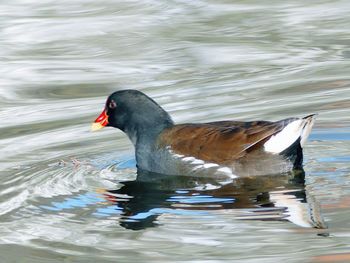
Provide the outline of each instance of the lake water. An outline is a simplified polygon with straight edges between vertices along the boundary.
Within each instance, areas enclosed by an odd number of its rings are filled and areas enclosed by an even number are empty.
[[[90,1],[15,0],[0,2],[0,262],[182,262],[205,263],[234,262],[350,262],[350,36],[350,1],[221,1],[200,0]],[[244,120],[275,120],[318,112],[317,122],[305,148],[305,173],[289,174],[232,180],[183,176],[167,177],[142,173],[137,176],[132,146],[125,135],[115,129],[105,129],[97,133],[90,133],[90,124],[102,110],[106,98],[111,92],[127,88],[138,89],[152,97],[170,113],[176,122],[197,122],[229,119]]]

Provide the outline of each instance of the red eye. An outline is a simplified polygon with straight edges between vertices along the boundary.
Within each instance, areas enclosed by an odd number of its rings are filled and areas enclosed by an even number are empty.
[[[112,109],[116,108],[117,106],[116,102],[113,100],[111,100],[108,105],[109,108]]]

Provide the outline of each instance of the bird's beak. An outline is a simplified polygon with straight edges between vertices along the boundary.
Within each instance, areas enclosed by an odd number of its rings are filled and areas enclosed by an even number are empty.
[[[102,129],[104,127],[108,124],[108,116],[106,110],[103,110],[103,111],[94,122],[91,127],[91,131],[96,131]]]

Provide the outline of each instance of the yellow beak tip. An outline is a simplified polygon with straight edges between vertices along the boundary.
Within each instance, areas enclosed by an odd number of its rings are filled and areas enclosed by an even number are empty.
[[[104,126],[99,123],[93,123],[91,127],[91,130],[92,132],[102,129]]]

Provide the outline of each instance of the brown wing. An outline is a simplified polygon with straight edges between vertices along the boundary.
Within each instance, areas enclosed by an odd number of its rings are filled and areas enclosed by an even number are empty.
[[[194,157],[206,161],[222,164],[229,163],[242,157],[251,151],[257,149],[270,137],[285,127],[292,119],[287,119],[282,121],[276,122],[257,121],[251,122],[235,122],[227,121],[197,124],[186,124],[176,125],[163,131],[159,138],[158,143],[160,147],[170,146],[175,153]]]

